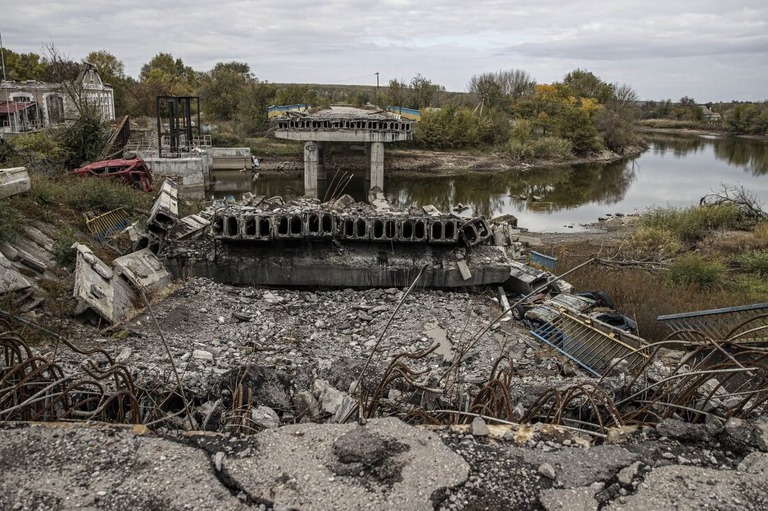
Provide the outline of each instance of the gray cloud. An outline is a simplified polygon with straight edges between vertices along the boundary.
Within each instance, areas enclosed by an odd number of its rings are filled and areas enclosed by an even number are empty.
[[[51,42],[75,60],[94,50],[108,50],[125,63],[127,73],[136,77],[142,65],[159,52],[169,52],[197,70],[208,70],[217,62],[236,60],[248,62],[257,77],[274,82],[344,82],[375,83],[374,73],[379,71],[383,85],[391,78],[408,79],[418,72],[451,90],[464,90],[472,74],[509,68],[525,69],[542,84],[560,79],[574,68],[588,69],[607,81],[630,84],[646,99],[678,99],[685,94],[700,100],[768,100],[763,84],[768,63],[768,7],[763,0],[736,0],[728,4],[719,0],[661,2],[633,0],[614,2],[543,0],[493,0],[463,1],[383,0],[374,3],[360,0],[286,0],[150,1],[116,2],[112,0],[37,0],[20,5],[0,0],[0,12],[13,22],[1,26],[4,45],[15,51],[41,51],[41,44]]]

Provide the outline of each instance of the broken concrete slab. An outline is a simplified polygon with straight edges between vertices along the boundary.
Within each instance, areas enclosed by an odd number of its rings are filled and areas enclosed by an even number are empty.
[[[178,187],[174,181],[166,178],[154,203],[147,221],[147,229],[152,233],[161,237],[165,236],[178,221]]]
[[[125,279],[114,279],[114,272],[86,246],[82,244],[76,243],[72,246],[77,252],[75,275],[75,282],[73,293],[78,302],[75,314],[81,314],[87,309],[91,309],[104,319],[113,323],[129,317],[134,303],[138,303],[138,296]]]
[[[768,509],[768,481],[764,476],[740,471],[728,471],[678,465],[670,465],[653,469],[639,486],[636,493],[610,503],[601,509],[612,511],[643,511],[652,509],[659,511],[691,511],[703,509]]]
[[[196,239],[202,235],[207,227],[210,225],[210,221],[197,214],[192,214],[180,219],[178,223],[172,228],[168,238],[179,241],[190,240]]]
[[[140,291],[144,290],[148,301],[163,298],[175,289],[171,276],[159,260],[150,250],[146,249],[123,256],[114,261],[114,270],[108,266],[93,253],[90,248],[82,244],[76,243],[71,247],[77,250],[77,256],[73,296],[78,300],[77,315],[90,308],[105,320],[114,323],[134,316],[138,310],[137,305],[142,303]]]
[[[515,452],[519,453],[526,462],[536,465],[547,463],[554,467],[556,472],[556,479],[561,486],[566,489],[587,486],[596,481],[607,481],[611,479],[621,470],[639,459],[640,455],[618,446],[596,446],[588,449],[572,448],[566,448],[551,452],[533,451],[517,448],[512,448]]]
[[[31,287],[31,283],[15,269],[12,263],[0,252],[0,295],[11,292],[22,290]]]
[[[212,469],[209,455],[204,450],[173,440],[138,434],[147,428],[137,427],[134,431],[124,427],[85,427],[81,424],[26,423],[23,427],[4,429],[0,437],[0,473],[0,509],[161,509],[170,510],[193,509],[240,510],[253,509],[236,497]]]
[[[255,435],[259,448],[256,456],[226,460],[229,474],[239,483],[244,491],[253,497],[271,500],[275,509],[301,509],[305,511],[333,509],[339,511],[360,509],[362,505],[375,509],[421,510],[433,508],[432,496],[435,492],[462,484],[468,476],[469,467],[463,459],[443,444],[438,435],[409,426],[396,418],[373,419],[362,426],[355,424],[331,425],[291,425],[265,431]]]
[[[163,264],[149,248],[125,255],[114,260],[114,267],[117,272],[125,277],[137,291],[144,290],[147,295],[156,298],[160,295],[169,293],[172,289],[172,277]]]
[[[25,167],[16,167],[10,168],[0,169],[0,198],[8,197],[29,191],[31,185],[29,176]]]

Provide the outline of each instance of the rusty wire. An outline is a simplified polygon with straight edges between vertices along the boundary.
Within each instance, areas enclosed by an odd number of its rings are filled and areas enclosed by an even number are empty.
[[[478,392],[475,396],[469,409],[469,413],[491,416],[500,419],[513,420],[513,407],[509,392],[513,376],[518,376],[511,359],[506,355],[498,358],[492,368],[489,380]],[[471,420],[471,416],[467,415],[462,419],[466,422]]]
[[[416,353],[404,352],[397,354],[392,360],[384,372],[380,381],[371,396],[369,400],[361,399],[363,413],[363,417],[370,418],[374,415],[380,403],[384,390],[397,380],[401,379],[410,385],[418,389],[428,392],[439,393],[439,389],[432,389],[417,381],[416,378],[427,373],[429,369],[417,371],[407,365],[403,359],[414,360],[423,359],[435,351],[439,346],[439,344],[435,344],[425,350]]]
[[[34,354],[26,341],[6,320],[0,319],[0,363],[0,422],[17,420],[52,421],[73,419],[139,423],[139,409],[136,390],[129,372],[125,366],[116,363],[106,351],[99,349],[81,350],[66,339],[58,338],[60,342],[75,353],[86,357],[79,366],[85,375],[78,376],[66,375],[59,364]]]

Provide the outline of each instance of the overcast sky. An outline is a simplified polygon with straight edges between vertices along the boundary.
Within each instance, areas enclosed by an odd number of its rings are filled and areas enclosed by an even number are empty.
[[[642,99],[678,99],[687,95],[698,102],[735,100],[768,101],[768,0],[619,0],[439,0],[183,0],[25,0],[0,0],[0,30],[4,46],[17,52],[42,52],[42,44],[51,42],[73,60],[81,60],[89,51],[106,50],[124,62],[127,74],[137,77],[141,66],[159,52],[170,53],[198,71],[210,70],[216,62],[245,61],[258,79],[274,82],[360,84],[375,85],[378,71],[382,87],[392,78],[407,81],[418,73],[452,91],[465,91],[471,75],[503,69],[525,69],[539,84],[559,81],[574,68],[589,70],[607,82],[631,85]]]

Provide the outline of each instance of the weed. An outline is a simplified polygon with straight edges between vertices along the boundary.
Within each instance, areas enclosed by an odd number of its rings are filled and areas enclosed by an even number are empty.
[[[136,209],[149,209],[152,199],[151,195],[128,186],[120,181],[107,178],[90,176],[74,176],[66,174],[51,176],[47,175],[35,176],[30,193],[33,198],[41,204],[51,206],[61,204],[81,212],[95,210],[102,213],[122,207],[127,210]]]
[[[649,210],[640,217],[640,226],[670,231],[676,235],[682,242],[691,244],[701,240],[709,232],[713,230],[739,227],[742,219],[741,211],[737,206],[730,204],[708,206],[684,209],[672,208],[653,208]]]
[[[72,248],[73,244],[78,241],[75,231],[71,228],[68,227],[63,229],[53,246],[52,251],[54,258],[58,265],[63,266],[72,271],[74,270],[76,259],[76,250]]]
[[[641,227],[636,230],[628,240],[628,248],[634,252],[637,259],[643,259],[662,260],[679,253],[683,250],[683,246],[679,239],[669,230],[653,227]]]
[[[734,257],[733,260],[740,268],[747,272],[754,273],[762,277],[768,276],[768,250],[755,250],[740,254]]]
[[[17,210],[7,198],[2,198],[0,201],[0,243],[5,242],[10,242],[14,240],[17,234],[17,230],[20,223],[20,217]]]
[[[681,256],[674,260],[670,265],[667,277],[673,284],[692,285],[696,285],[704,289],[709,289],[724,282],[726,269],[722,262],[715,260],[708,260],[699,254],[689,253]]]

